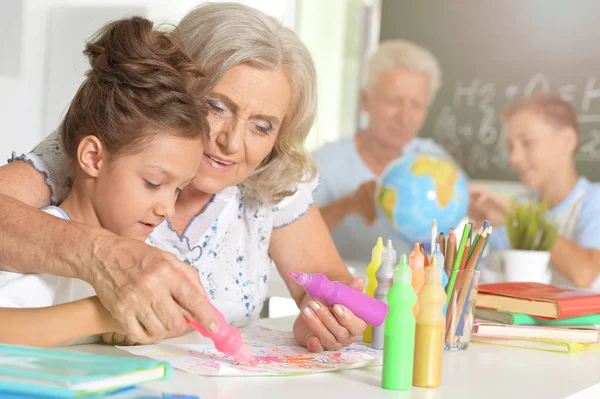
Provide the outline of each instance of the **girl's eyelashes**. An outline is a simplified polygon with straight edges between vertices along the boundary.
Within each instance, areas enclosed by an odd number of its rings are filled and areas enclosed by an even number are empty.
[[[146,189],[147,188],[151,190],[155,190],[159,188],[160,186],[160,184],[155,184],[147,180],[145,180]]]

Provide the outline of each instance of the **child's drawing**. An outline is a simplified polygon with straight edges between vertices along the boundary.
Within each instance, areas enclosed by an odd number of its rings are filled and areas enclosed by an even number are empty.
[[[259,326],[255,326],[242,331],[243,339],[259,362],[257,366],[253,367],[237,364],[229,357],[218,352],[212,344],[163,344],[143,346],[123,347],[118,347],[133,354],[170,362],[176,368],[193,374],[204,375],[226,376],[259,375],[288,375],[320,372],[379,365],[381,364],[382,352],[359,344],[355,344],[337,351],[328,351],[320,353],[309,352],[304,348],[297,345],[291,332],[274,330]]]

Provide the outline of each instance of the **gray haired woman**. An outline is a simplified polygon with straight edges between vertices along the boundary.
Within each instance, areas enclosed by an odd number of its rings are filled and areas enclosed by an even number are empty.
[[[210,139],[206,146],[202,164],[194,180],[178,197],[174,216],[153,231],[146,244],[114,235],[104,230],[62,221],[33,209],[60,203],[68,191],[72,169],[54,132],[28,154],[13,154],[12,162],[0,169],[1,242],[0,269],[23,273],[47,273],[83,279],[92,285],[104,305],[127,330],[126,336],[115,334],[104,339],[112,342],[145,343],[180,334],[186,330],[185,317],[193,317],[213,331],[218,328],[214,314],[202,298],[202,294],[223,313],[230,323],[241,325],[258,315],[267,291],[268,271],[274,262],[301,311],[294,325],[294,334],[298,343],[313,351],[339,348],[353,342],[365,330],[365,323],[339,304],[331,308],[312,299],[286,275],[286,271],[320,272],[362,291],[364,282],[351,276],[337,252],[312,197],[317,181],[314,167],[302,146],[315,117],[316,87],[314,66],[307,50],[294,33],[273,19],[254,9],[235,3],[209,3],[198,7],[185,16],[178,26],[183,43],[189,55],[207,71],[209,82],[204,99],[209,109]],[[180,261],[188,263],[198,270],[205,293],[180,276],[173,264]]]

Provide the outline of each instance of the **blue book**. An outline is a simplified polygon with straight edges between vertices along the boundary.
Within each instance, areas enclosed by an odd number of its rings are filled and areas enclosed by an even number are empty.
[[[196,395],[177,394],[157,392],[143,388],[135,387],[130,387],[114,392],[104,393],[106,394],[101,393],[90,396],[87,398],[100,399],[201,399]],[[5,399],[52,399],[57,397],[35,395],[20,393],[9,393],[0,391],[0,398]]]
[[[173,371],[170,363],[122,356],[111,356],[69,351],[0,344],[0,392],[20,393],[24,394],[68,398],[78,398],[116,391],[127,387],[146,382],[169,379]]]

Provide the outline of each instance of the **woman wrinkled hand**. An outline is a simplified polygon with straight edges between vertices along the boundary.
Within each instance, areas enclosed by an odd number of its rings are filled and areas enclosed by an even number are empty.
[[[348,346],[361,337],[367,326],[365,322],[356,316],[347,308],[341,305],[337,304],[331,308],[327,306],[324,302],[314,299],[310,299],[305,305],[301,311],[294,324],[293,329],[294,336],[299,345],[305,346],[309,350],[313,352],[320,352],[324,350],[338,350],[344,347]],[[355,278],[347,285],[357,290],[362,291],[364,287],[364,279],[360,278]]]
[[[201,290],[203,296],[206,296],[205,292],[202,286],[197,270],[188,264],[180,261],[174,255],[164,252],[164,256],[172,262],[174,268],[186,277],[190,281]],[[120,346],[133,346],[141,344],[133,340],[124,334],[119,332],[106,332],[108,333],[103,333],[101,337],[104,342],[111,345]],[[162,338],[164,339],[177,337],[182,335],[180,332],[174,331]],[[193,319],[189,313],[184,308],[182,311],[188,320],[192,320]],[[143,344],[155,344],[161,341],[161,339],[156,339],[153,341],[147,342]],[[183,333],[188,333],[194,329],[188,325],[188,328]]]

